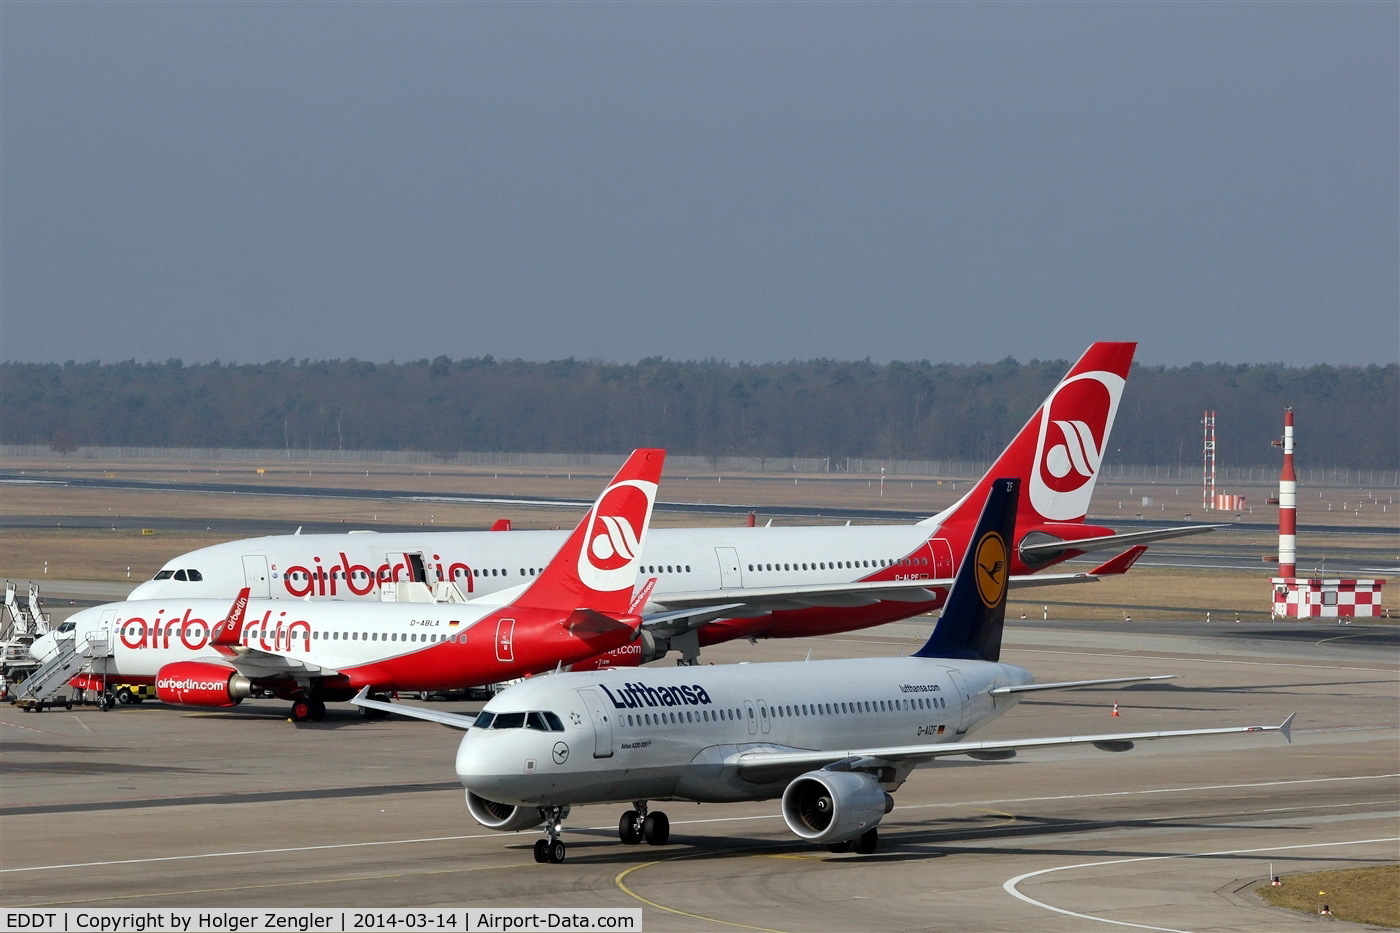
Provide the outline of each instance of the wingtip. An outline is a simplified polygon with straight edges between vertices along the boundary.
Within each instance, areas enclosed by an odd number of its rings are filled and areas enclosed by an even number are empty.
[[[1278,728],[1279,733],[1283,736],[1287,743],[1291,744],[1291,726],[1296,714],[1296,712],[1290,714]]]

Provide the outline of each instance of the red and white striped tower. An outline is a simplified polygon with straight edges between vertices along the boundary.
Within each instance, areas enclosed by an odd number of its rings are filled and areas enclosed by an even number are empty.
[[[1293,460],[1294,442],[1293,408],[1285,408],[1283,444],[1283,460],[1279,488],[1279,577],[1296,578],[1296,498],[1297,486]]]
[[[1204,411],[1203,423],[1203,510],[1208,511],[1214,509],[1216,492],[1216,455],[1215,410]]]

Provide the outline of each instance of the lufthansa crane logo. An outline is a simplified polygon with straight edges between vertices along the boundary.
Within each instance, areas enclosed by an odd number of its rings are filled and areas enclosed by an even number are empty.
[[[986,607],[995,608],[1004,598],[1008,581],[1007,547],[1001,535],[996,532],[988,532],[979,541],[975,550],[976,578],[979,595]]]
[[[565,763],[569,756],[569,749],[566,743],[561,741],[555,743],[552,752],[553,760],[556,765],[561,765]]]

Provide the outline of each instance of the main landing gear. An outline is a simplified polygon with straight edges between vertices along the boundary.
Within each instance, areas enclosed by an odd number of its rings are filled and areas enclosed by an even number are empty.
[[[665,845],[669,839],[669,819],[665,813],[660,811],[649,814],[647,801],[635,801],[633,810],[624,811],[619,821],[619,837],[624,844],[635,845],[644,841],[651,845]]]
[[[318,699],[300,697],[293,701],[290,712],[293,722],[321,721],[324,717],[326,710],[324,702]]]
[[[538,840],[534,845],[534,858],[537,863],[561,864],[566,858],[566,848],[560,837],[562,830],[562,820],[568,815],[569,807],[550,806],[540,808],[541,815],[544,819],[547,838]]]

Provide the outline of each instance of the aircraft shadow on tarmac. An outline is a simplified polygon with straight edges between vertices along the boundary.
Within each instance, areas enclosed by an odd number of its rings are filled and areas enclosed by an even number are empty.
[[[971,847],[965,843],[981,840],[1027,839],[1071,833],[1082,839],[1097,833],[1133,829],[1148,833],[1155,829],[1175,833],[1188,828],[1213,831],[1242,828],[1239,823],[1184,818],[1089,820],[1028,815],[998,814],[936,820],[919,827],[880,826],[879,850],[873,854],[856,856],[831,852],[800,840],[776,841],[740,836],[678,836],[673,832],[669,846],[659,848],[623,846],[612,829],[568,829],[569,863],[624,865],[653,861],[731,859],[762,855],[805,857],[835,862],[850,861],[853,867],[881,862],[924,860],[970,854],[1010,856],[1047,855],[1082,857],[1129,857],[1180,856],[1179,850],[1164,850],[1021,846]],[[1301,832],[1305,827],[1273,826],[1262,827],[1287,833]],[[529,844],[509,842],[505,848],[528,851],[533,844],[533,836]]]

